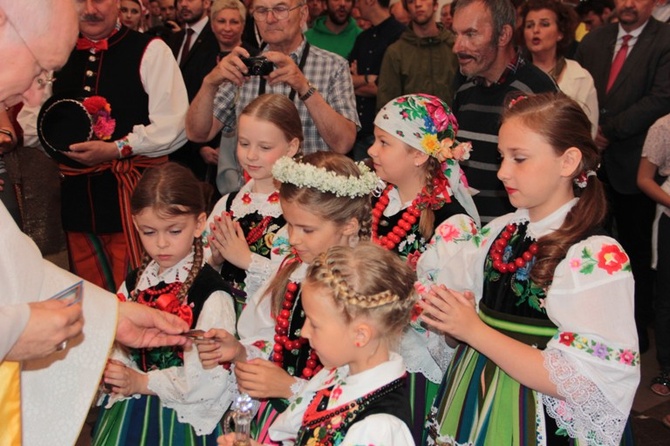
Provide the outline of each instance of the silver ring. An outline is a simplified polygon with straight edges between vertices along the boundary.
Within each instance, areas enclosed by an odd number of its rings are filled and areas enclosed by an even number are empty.
[[[65,340],[56,347],[56,351],[60,351],[64,350],[67,346],[68,341],[66,340]]]

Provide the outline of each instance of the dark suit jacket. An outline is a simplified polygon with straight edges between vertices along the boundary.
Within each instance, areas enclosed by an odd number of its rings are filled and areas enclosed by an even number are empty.
[[[670,25],[662,23],[651,17],[631,50],[614,84],[609,92],[605,92],[613,57],[614,49],[618,32],[618,24],[612,24],[601,27],[587,34],[580,43],[575,56],[576,60],[592,75],[597,91],[600,110],[599,124],[604,135],[610,143],[603,153],[603,160],[607,180],[618,193],[629,194],[641,193],[636,184],[637,171],[643,144],[649,127],[660,117],[670,112]]]
[[[212,31],[209,21],[192,44],[186,60],[181,61],[180,67],[187,91],[190,104],[198,92],[205,76],[216,66],[219,49],[218,43]],[[169,156],[171,160],[187,165],[201,180],[209,179],[216,171],[216,166],[207,166],[198,152],[203,145],[209,145],[217,149],[219,144],[218,138],[206,144],[196,143],[189,141],[181,148]],[[184,28],[180,32],[176,33],[167,41],[177,59],[183,43],[185,34]]]

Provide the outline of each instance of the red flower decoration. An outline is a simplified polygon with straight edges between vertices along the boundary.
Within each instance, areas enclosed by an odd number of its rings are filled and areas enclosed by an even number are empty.
[[[252,345],[260,349],[260,350],[264,350],[266,347],[266,341],[260,340],[256,341],[252,344]]]
[[[279,195],[277,191],[274,191],[268,198],[268,202],[271,203],[275,203],[279,202]]]
[[[110,114],[111,108],[109,104],[105,98],[101,96],[91,96],[86,98],[82,101],[82,105],[86,108],[87,112],[92,115],[95,115],[103,110]]]
[[[155,302],[156,308],[169,313],[176,315],[186,322],[191,326],[193,321],[193,313],[191,307],[185,303],[181,305],[175,294],[171,293],[166,294],[163,294],[158,297]]]
[[[407,255],[406,263],[411,267],[413,271],[416,271],[418,261],[421,255],[420,251],[415,251]]]
[[[564,332],[560,334],[560,337],[559,342],[564,345],[569,346],[571,345],[575,338],[575,334],[570,332]]]
[[[421,308],[417,302],[413,307],[411,311],[411,321],[414,322],[420,317],[423,311],[423,310],[422,306]]]
[[[605,270],[610,275],[622,269],[623,267],[629,260],[627,254],[621,250],[619,246],[611,244],[613,245],[604,245],[602,249],[597,255],[598,261],[598,267]]]
[[[244,194],[241,199],[244,204],[248,204],[251,203],[252,200],[250,195],[248,192]]]

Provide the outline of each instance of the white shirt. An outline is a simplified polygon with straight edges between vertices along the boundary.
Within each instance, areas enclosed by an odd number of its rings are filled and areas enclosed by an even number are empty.
[[[178,54],[177,63],[181,65],[181,56],[183,52],[185,43],[188,36],[188,29],[192,29],[193,31],[190,42],[189,49],[193,48],[193,45],[203,30],[209,23],[209,17],[204,13],[200,20],[194,24],[185,26],[185,32],[184,37],[180,46],[180,49]]]

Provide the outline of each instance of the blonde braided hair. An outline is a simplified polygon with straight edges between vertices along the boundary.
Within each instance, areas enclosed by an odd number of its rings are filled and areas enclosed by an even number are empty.
[[[417,277],[409,266],[395,254],[369,242],[361,242],[356,247],[334,246],[314,260],[307,272],[306,281],[315,286],[320,286],[328,289],[337,308],[341,310],[347,324],[358,317],[369,317],[378,322],[380,332],[391,341],[397,342],[410,320],[411,310],[416,300],[413,285]]]

